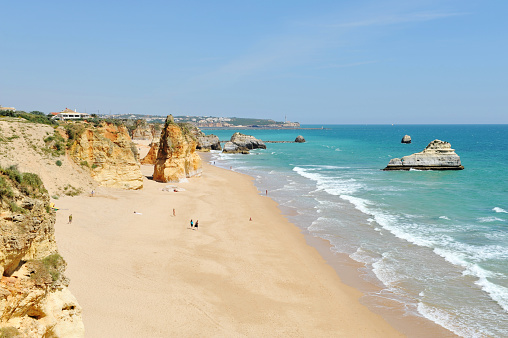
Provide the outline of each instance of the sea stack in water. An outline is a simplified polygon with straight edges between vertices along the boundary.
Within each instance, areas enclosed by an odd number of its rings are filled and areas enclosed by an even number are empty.
[[[298,143],[302,143],[306,142],[306,141],[303,136],[300,135],[296,137],[295,142]]]
[[[230,153],[244,153],[248,154],[250,149],[266,149],[266,146],[263,141],[259,140],[254,137],[249,135],[245,135],[238,132],[234,133],[229,142],[225,143],[223,152]]]
[[[210,135],[201,135],[197,136],[197,138],[198,144],[196,149],[199,150],[203,151],[218,150],[222,150],[218,136],[212,134]]]
[[[402,138],[401,143],[407,144],[410,144],[411,142],[411,137],[408,135],[406,135]]]
[[[189,129],[186,125],[179,125],[174,122],[172,115],[168,115],[164,127],[161,134],[159,147],[154,167],[153,180],[160,182],[179,182],[182,178],[187,178],[201,174],[202,170],[201,160],[196,151],[197,142]]]
[[[402,157],[401,159],[397,158],[392,159],[384,170],[408,170],[412,169],[425,170],[461,170],[465,168],[461,164],[460,158],[451,147],[450,143],[435,139],[421,152]]]

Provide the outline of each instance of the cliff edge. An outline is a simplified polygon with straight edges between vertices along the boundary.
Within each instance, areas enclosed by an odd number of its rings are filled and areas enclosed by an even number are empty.
[[[84,328],[81,316],[81,308],[68,289],[69,280],[63,274],[66,264],[58,252],[54,236],[55,213],[50,206],[49,196],[40,179],[37,175],[29,173],[20,173],[14,166],[7,169],[0,168],[0,269],[1,274],[0,287],[0,333],[2,337],[18,336],[23,337],[84,337]]]

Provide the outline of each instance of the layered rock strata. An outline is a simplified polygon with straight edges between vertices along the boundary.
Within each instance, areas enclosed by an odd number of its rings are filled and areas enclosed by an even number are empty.
[[[0,270],[1,274],[0,285],[0,324],[2,337],[84,337],[84,328],[81,316],[82,309],[68,289],[69,281],[63,273],[66,263],[58,253],[54,235],[55,212],[50,208],[49,196],[37,175],[19,173],[13,168],[0,170]]]
[[[109,123],[104,123],[99,127],[89,127],[75,140],[70,149],[69,154],[74,161],[82,166],[89,167],[93,178],[103,186],[126,189],[141,189],[143,186],[143,176],[140,169],[137,149],[131,139],[125,126],[119,126]]]
[[[249,150],[256,149],[266,149],[266,146],[263,141],[259,140],[254,137],[249,135],[245,135],[238,132],[234,133],[229,142],[226,142],[224,146],[223,152],[230,153],[249,153]]]
[[[210,135],[201,135],[197,137],[197,150],[205,151],[216,150],[222,150],[222,148],[218,136],[212,134]]]
[[[153,180],[161,182],[178,182],[182,179],[202,174],[202,169],[201,159],[196,152],[197,142],[188,127],[184,125],[179,125],[174,122],[173,118],[170,114],[166,120],[164,127],[162,131],[157,156],[154,167]]]
[[[397,158],[392,159],[387,166],[382,170],[408,170],[412,169],[425,170],[461,170],[465,168],[461,164],[460,158],[451,147],[450,143],[435,139],[421,152],[402,157],[401,159]]]

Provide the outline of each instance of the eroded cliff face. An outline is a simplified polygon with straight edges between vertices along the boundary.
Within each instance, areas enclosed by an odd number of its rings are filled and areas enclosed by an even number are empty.
[[[140,160],[141,164],[152,165],[154,165],[156,161],[159,148],[160,140],[161,139],[156,139],[158,140],[153,140],[151,144],[150,143],[150,148],[146,156],[142,159]]]
[[[104,123],[99,127],[90,126],[77,138],[71,147],[69,153],[72,159],[78,164],[89,167],[93,178],[103,186],[126,189],[141,189],[143,186],[143,176],[140,169],[137,150],[136,146],[133,144],[126,127],[122,126],[117,126],[110,123]]]
[[[187,178],[201,174],[202,170],[201,160],[196,151],[197,142],[191,133],[186,127],[175,124],[171,115],[167,119],[161,134],[160,142],[154,167],[153,180],[161,182],[177,182],[184,178]]]
[[[131,135],[132,140],[151,140],[153,141],[160,138],[161,130],[162,129],[160,124],[148,124],[144,119],[140,119],[135,121],[133,127]]]
[[[84,337],[84,328],[81,316],[81,308],[68,289],[69,280],[64,276],[65,262],[58,252],[54,237],[55,212],[50,208],[49,196],[38,177],[33,174],[20,173],[15,169],[0,169],[0,272],[2,272],[0,282],[0,333],[4,336],[39,337]]]

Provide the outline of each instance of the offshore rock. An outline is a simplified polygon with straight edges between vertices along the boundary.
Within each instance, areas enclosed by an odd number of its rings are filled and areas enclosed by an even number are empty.
[[[11,179],[8,174],[0,173],[0,177],[5,193],[0,195],[0,322],[2,337],[78,337],[84,337],[84,327],[81,316],[82,309],[68,289],[69,281],[64,274],[66,263],[58,253],[54,234],[55,212],[50,208],[49,195],[37,175],[21,173],[21,183]],[[15,217],[21,214],[26,217]],[[16,218],[18,222],[12,222]]]
[[[254,137],[249,135],[245,135],[238,132],[235,132],[229,141],[235,145],[234,147],[228,142],[225,144],[223,152],[230,153],[244,153],[248,154],[250,149],[266,149],[266,146],[263,141],[259,140]]]
[[[245,148],[241,148],[236,144],[230,141],[229,141],[224,144],[223,152],[226,153],[236,153],[249,154],[249,150]]]
[[[401,143],[407,144],[410,144],[411,142],[411,137],[408,135],[406,135],[402,138]]]
[[[160,142],[154,167],[153,180],[161,182],[178,182],[182,179],[200,175],[202,171],[201,159],[196,152],[197,142],[187,125],[181,125],[175,124],[172,115],[168,115],[165,124],[161,134]]]
[[[302,143],[306,142],[306,141],[303,136],[299,135],[300,136],[297,136],[294,142],[298,143]]]
[[[408,170],[412,169],[425,170],[461,170],[465,168],[461,164],[460,158],[451,147],[450,143],[435,139],[421,152],[399,158],[392,159],[384,170]]]
[[[71,157],[76,163],[90,168],[92,177],[103,186],[126,189],[133,189],[135,190],[143,188],[143,177],[138,160],[138,154],[137,149],[131,139],[125,126],[117,126],[111,123],[104,122],[100,127],[88,127],[74,142],[69,152]]]
[[[203,151],[216,150],[222,150],[218,136],[212,134],[210,135],[203,135],[197,136],[197,139],[198,143],[196,149],[199,150]]]

